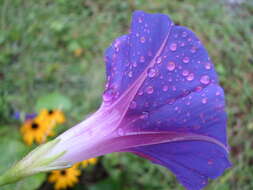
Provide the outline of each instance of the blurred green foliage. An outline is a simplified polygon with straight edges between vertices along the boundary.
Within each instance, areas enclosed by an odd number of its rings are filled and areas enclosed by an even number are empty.
[[[96,110],[101,102],[101,95],[104,83],[104,73],[103,52],[113,39],[127,32],[132,12],[137,9],[168,14],[178,24],[184,25],[195,31],[205,45],[214,63],[227,96],[228,126],[229,142],[231,146],[231,156],[234,166],[221,177],[210,184],[206,189],[213,190],[253,190],[253,116],[253,56],[253,5],[252,0],[179,0],[175,1],[161,0],[152,1],[142,0],[128,0],[124,1],[116,0],[105,1],[79,0],[72,1],[64,0],[41,0],[37,1],[27,0],[0,0],[0,136],[0,149],[4,155],[0,159],[0,173],[13,161],[17,160],[28,150],[21,142],[18,132],[20,124],[11,118],[14,111],[27,112],[35,112],[40,106],[41,102],[49,100],[52,92],[57,92],[61,97],[64,93],[63,101],[69,101],[68,106],[72,108],[66,112],[69,127],[80,121],[88,114]],[[127,153],[116,153],[104,157],[103,162],[108,172],[110,177],[91,185],[78,185],[75,189],[84,189],[96,190],[113,189],[131,190],[144,189],[148,190],[155,189],[167,190],[172,189],[183,189],[177,182],[172,174],[162,167],[150,164],[150,162]],[[27,183],[30,190],[38,188],[45,178],[40,176],[21,181],[18,187],[9,187],[12,189],[27,190]],[[4,158],[12,158],[5,161]]]

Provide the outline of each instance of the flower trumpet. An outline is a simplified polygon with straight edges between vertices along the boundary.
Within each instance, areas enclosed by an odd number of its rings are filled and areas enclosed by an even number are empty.
[[[83,160],[114,152],[131,152],[166,167],[173,172],[179,181],[189,190],[198,190],[206,186],[209,178],[213,179],[219,176],[231,165],[228,159],[228,147],[226,133],[226,119],[224,91],[219,85],[218,78],[207,52],[200,41],[193,32],[184,27],[175,25],[168,16],[161,14],[149,14],[142,11],[134,11],[130,33],[116,39],[105,52],[106,74],[106,84],[100,108],[88,118],[59,136],[50,146],[45,148],[47,144],[43,145],[12,167],[14,168],[32,163],[34,164],[24,169],[27,176],[38,172],[65,168]],[[39,153],[40,156],[33,156]]]

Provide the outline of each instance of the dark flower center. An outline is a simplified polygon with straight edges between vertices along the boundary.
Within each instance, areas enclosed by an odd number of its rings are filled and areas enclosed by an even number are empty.
[[[52,110],[48,110],[48,114],[51,115],[55,112]]]
[[[33,122],[31,126],[32,129],[36,130],[39,126],[36,122]]]
[[[64,176],[67,174],[66,170],[61,170],[60,173],[63,177]]]

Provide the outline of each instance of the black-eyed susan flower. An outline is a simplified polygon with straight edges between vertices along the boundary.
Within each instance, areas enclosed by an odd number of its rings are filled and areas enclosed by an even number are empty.
[[[95,165],[98,161],[98,159],[96,158],[90,158],[92,159],[85,160],[80,163],[83,168],[89,167],[87,166],[89,165]]]
[[[78,168],[78,166],[77,164],[69,168],[61,170],[56,170],[51,172],[48,178],[48,181],[52,183],[54,183],[54,189],[57,190],[65,189],[71,187],[73,187],[77,182],[78,184],[78,176],[80,176],[81,172]]]
[[[46,120],[42,120],[38,117],[35,117],[37,118],[26,120],[25,122],[21,128],[21,133],[23,137],[24,142],[28,145],[31,145],[34,141],[39,144],[44,143],[47,137],[47,136],[52,135],[51,127],[51,123]]]
[[[38,117],[39,117],[43,120],[47,120],[52,123],[52,126],[55,126],[57,124],[61,124],[65,122],[66,120],[64,113],[61,110],[57,109],[52,109],[46,110],[48,109],[42,109],[39,114]]]

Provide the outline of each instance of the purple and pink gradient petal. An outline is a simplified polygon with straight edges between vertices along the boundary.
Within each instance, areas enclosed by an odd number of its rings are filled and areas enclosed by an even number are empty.
[[[226,132],[226,119],[224,93],[222,89],[219,85],[216,73],[206,50],[200,41],[193,32],[186,28],[181,26],[175,26],[171,20],[166,16],[162,14],[147,14],[141,11],[136,11],[133,16],[131,32],[115,40],[111,47],[108,48],[105,55],[107,78],[106,90],[104,94],[104,101],[110,105],[115,105],[115,109],[121,105],[114,103],[125,101],[123,105],[126,113],[117,129],[121,136],[129,136],[129,134],[139,134],[145,142],[145,135],[154,132],[160,132],[160,134],[175,132],[174,136],[167,139],[176,139],[181,135],[185,136],[179,140],[175,142],[171,142],[142,146],[136,142],[137,147],[130,148],[120,151],[128,151],[147,158],[170,169],[187,189],[197,190],[203,188],[207,183],[208,178],[214,178],[220,176],[226,168],[230,167],[231,165],[228,159]],[[197,141],[186,135],[191,134],[200,135]],[[128,111],[125,108],[126,104],[130,100]]]
[[[133,13],[132,25],[130,33],[117,38],[105,52],[106,72],[106,85],[102,104],[98,111],[87,119],[58,137],[60,140],[54,149],[50,151],[48,157],[58,154],[66,150],[66,153],[56,162],[73,163],[112,152],[131,152],[168,168],[175,174],[180,182],[189,190],[199,190],[207,184],[209,178],[213,179],[221,175],[231,165],[228,159],[228,147],[226,133],[226,122],[225,101],[223,89],[219,85],[216,73],[207,52],[200,41],[193,32],[184,27],[174,25],[172,21],[164,14],[148,14],[142,11],[137,11]]]

